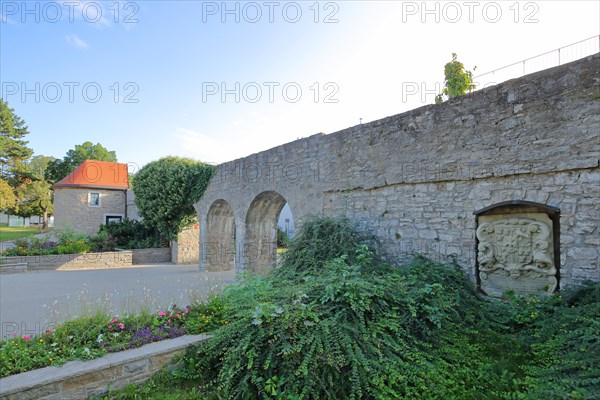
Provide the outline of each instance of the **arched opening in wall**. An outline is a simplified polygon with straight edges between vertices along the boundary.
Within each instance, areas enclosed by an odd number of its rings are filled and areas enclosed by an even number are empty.
[[[204,264],[207,271],[216,271],[233,270],[235,266],[236,247],[235,243],[236,233],[235,219],[232,207],[227,201],[221,199],[215,201],[209,209],[207,217],[206,234],[206,239],[203,246],[204,254]]]
[[[560,209],[543,204],[526,201],[507,201],[490,206],[474,212],[476,219],[476,256],[475,271],[479,288],[489,296],[500,297],[508,290],[521,295],[530,294],[551,294],[558,288],[560,277]]]
[[[277,241],[278,251],[287,249],[289,242],[295,235],[295,222],[291,210],[288,203],[286,203],[280,213],[277,224]]]
[[[266,272],[275,266],[277,261],[277,230],[279,218],[282,211],[287,203],[283,196],[274,191],[266,191],[255,197],[251,204],[247,213],[245,224],[245,238],[243,258],[244,267],[253,272]]]

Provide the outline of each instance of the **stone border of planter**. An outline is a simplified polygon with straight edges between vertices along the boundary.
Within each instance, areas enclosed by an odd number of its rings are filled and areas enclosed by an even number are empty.
[[[173,357],[184,352],[187,347],[201,342],[208,339],[209,335],[189,335],[148,344],[138,348],[116,353],[111,353],[102,358],[86,361],[71,361],[60,367],[52,366],[15,375],[0,379],[0,398],[6,400],[51,399],[60,400],[88,398],[95,396],[102,396],[112,390],[118,390],[130,384],[146,381],[152,374],[157,372],[172,361]]]
[[[53,270],[107,269],[108,268],[125,268],[139,265],[162,264],[171,262],[171,248],[151,248],[149,249],[121,250],[122,251],[75,254],[46,255],[32,256],[24,256],[2,257],[3,264],[0,267],[0,273],[12,273]]]
[[[23,262],[20,263],[0,264],[0,274],[3,273],[19,273],[26,272],[27,270],[27,263],[21,263]]]
[[[54,270],[61,270],[107,268],[112,268],[127,267],[132,265],[132,250],[122,251],[95,253],[46,255],[5,257],[3,261],[7,264],[24,263],[27,265],[27,271]]]

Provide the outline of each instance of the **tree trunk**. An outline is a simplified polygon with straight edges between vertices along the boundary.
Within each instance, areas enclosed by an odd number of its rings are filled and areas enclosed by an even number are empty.
[[[48,214],[47,209],[44,209],[43,212],[43,230],[48,229]]]

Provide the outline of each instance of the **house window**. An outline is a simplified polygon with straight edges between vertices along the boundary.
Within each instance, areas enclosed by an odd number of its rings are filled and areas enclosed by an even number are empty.
[[[122,221],[122,216],[110,216],[110,215],[105,217],[105,224],[107,225],[114,222],[117,223]]]
[[[98,193],[89,193],[89,206],[94,207],[99,207],[100,205],[100,194]]]

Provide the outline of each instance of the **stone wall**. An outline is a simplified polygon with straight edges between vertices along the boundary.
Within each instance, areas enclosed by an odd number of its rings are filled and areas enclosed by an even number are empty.
[[[27,263],[20,263],[22,262],[7,264],[9,263],[4,263],[4,259],[0,259],[0,274],[6,274],[19,273],[26,272],[27,270]]]
[[[199,225],[195,225],[188,228],[179,233],[176,241],[171,241],[171,261],[176,264],[199,264]]]
[[[149,248],[147,249],[134,249],[132,261],[133,265],[156,264],[162,264],[171,262],[171,248]]]
[[[59,187],[54,190],[54,207],[55,227],[59,229],[66,227],[70,227],[78,231],[88,234],[93,234],[97,233],[101,224],[105,224],[107,215],[121,216],[125,219],[126,199],[126,192],[123,190],[89,189]],[[89,193],[100,193],[100,206],[89,206],[88,201]]]
[[[79,254],[71,254],[27,256],[3,257],[0,267],[0,272],[7,273],[48,270],[68,270],[91,269],[122,268],[130,267],[134,265],[165,264],[171,262],[171,248],[148,248],[144,249],[127,250],[112,252],[106,252]]]
[[[201,266],[219,269],[210,259],[220,260],[222,270],[230,268],[229,259],[234,256],[236,271],[264,269],[265,254],[274,260],[273,242],[277,216],[287,201],[299,226],[309,214],[344,215],[371,232],[388,260],[397,265],[417,252],[439,260],[453,254],[475,281],[476,259],[476,211],[504,201],[530,201],[560,209],[560,286],[575,284],[587,279],[600,279],[599,253],[600,235],[600,171],[599,167],[600,145],[600,54],[530,75],[450,100],[440,105],[431,105],[327,135],[318,134],[220,165],[203,198],[195,205],[200,223],[202,244]]]
[[[54,270],[102,269],[107,268],[119,268],[130,267],[132,264],[133,251],[128,250],[124,251],[78,254],[67,254],[51,255],[7,257],[3,259],[6,264],[26,263],[27,267],[27,271]]]

